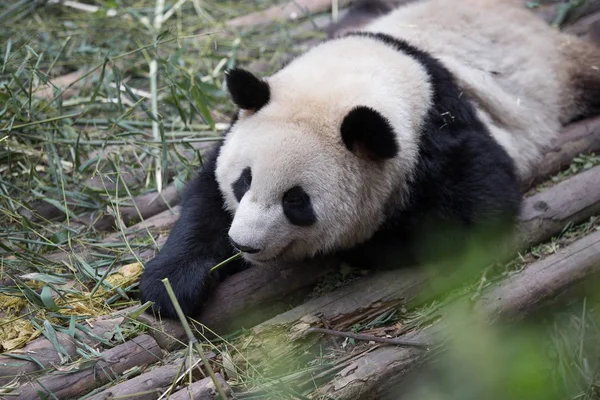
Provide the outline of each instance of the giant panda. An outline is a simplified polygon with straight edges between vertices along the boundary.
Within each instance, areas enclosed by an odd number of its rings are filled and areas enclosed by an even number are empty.
[[[425,0],[397,8],[358,31],[325,41],[298,57],[273,75],[262,79],[239,67],[226,73],[226,86],[238,111],[225,138],[209,153],[198,176],[188,184],[180,217],[158,255],[146,265],[140,284],[142,301],[152,301],[155,309],[168,318],[176,314],[160,279],[168,278],[186,315],[196,315],[211,289],[211,267],[241,251],[243,259],[224,266],[225,272],[249,265],[262,266],[331,254],[360,263],[384,264],[398,258],[386,256],[400,248],[419,249],[418,240],[438,235],[450,250],[468,233],[513,222],[519,211],[520,199],[519,182],[531,175],[545,148],[564,123],[600,111],[600,50],[585,41],[558,32],[508,0]]]

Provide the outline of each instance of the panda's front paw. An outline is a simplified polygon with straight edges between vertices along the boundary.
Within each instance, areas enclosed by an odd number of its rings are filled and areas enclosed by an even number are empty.
[[[151,283],[143,279],[140,282],[140,299],[143,304],[148,301],[152,302],[152,309],[162,317],[176,319],[177,315],[175,308],[167,292],[163,283],[159,280],[155,283]],[[177,299],[183,310],[184,314],[189,315],[194,311],[188,307],[189,302],[181,301],[179,298]]]
[[[174,306],[163,282],[164,276],[153,272],[158,271],[147,267],[140,281],[140,298],[142,302],[150,301],[153,302],[153,311],[160,313],[161,317],[172,318],[177,318],[177,314]],[[206,282],[197,276],[193,277],[178,275],[174,276],[169,276],[169,282],[175,294],[175,296],[183,312],[187,316],[192,316],[197,314],[200,310],[202,301],[205,295]]]

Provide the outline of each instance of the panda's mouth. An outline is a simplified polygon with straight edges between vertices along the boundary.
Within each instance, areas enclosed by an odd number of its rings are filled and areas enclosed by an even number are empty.
[[[282,250],[278,251],[275,256],[270,257],[262,259],[256,257],[256,256],[244,254],[244,258],[245,258],[250,262],[256,264],[266,264],[271,263],[278,260],[282,258],[289,248],[293,245],[294,241],[293,239],[292,241],[283,247]]]

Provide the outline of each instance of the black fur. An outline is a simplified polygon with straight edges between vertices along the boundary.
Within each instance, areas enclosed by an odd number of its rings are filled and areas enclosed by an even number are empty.
[[[250,167],[246,167],[242,172],[240,176],[232,185],[232,189],[238,203],[241,201],[244,195],[250,188],[252,180],[252,175]]]
[[[234,68],[226,72],[226,81],[228,90],[234,103],[240,108],[246,110],[251,110],[256,111],[265,106],[270,101],[270,88],[267,82],[258,78],[248,71],[240,68]]]
[[[364,154],[368,157],[375,160],[381,160],[395,157],[399,151],[399,147],[396,140],[394,131],[389,121],[374,109],[364,106],[358,106],[353,109],[347,114],[342,123],[340,128],[343,141],[345,145],[350,151],[355,152],[360,155]]]
[[[581,108],[580,113],[574,120],[578,120],[598,115],[600,114],[600,57],[598,57],[598,69],[595,70],[591,68],[588,70],[581,71],[573,76],[573,84],[580,108]]]
[[[440,255],[462,251],[469,233],[495,232],[513,224],[519,211],[521,197],[514,163],[502,147],[492,138],[484,124],[479,120],[467,97],[456,84],[452,75],[437,59],[405,42],[384,34],[354,33],[349,36],[361,36],[381,42],[412,57],[424,66],[430,78],[434,92],[432,104],[423,125],[418,160],[414,175],[409,184],[410,201],[406,207],[397,210],[371,240],[347,254],[349,260],[363,264],[384,264],[397,262],[395,251],[399,245],[419,241],[429,254],[414,248],[413,256],[421,260],[430,258],[432,248],[437,248]]]
[[[291,223],[298,226],[309,226],[313,224],[318,220],[314,211],[310,197],[301,186],[295,186],[284,193],[282,200],[282,206],[284,214]]]
[[[215,178],[216,159],[222,143],[218,144],[211,152],[205,161],[204,166],[196,178],[189,182],[183,201],[181,214],[164,245],[157,256],[146,265],[140,282],[141,300],[154,302],[154,309],[160,312],[163,317],[176,317],[174,309],[161,280],[168,277],[185,315],[195,315],[198,311],[214,283],[225,274],[237,271],[243,267],[242,262],[234,262],[221,267],[216,271],[210,273],[210,268],[234,254],[234,250],[228,239],[228,230],[232,220],[231,215],[223,208],[223,199]]]

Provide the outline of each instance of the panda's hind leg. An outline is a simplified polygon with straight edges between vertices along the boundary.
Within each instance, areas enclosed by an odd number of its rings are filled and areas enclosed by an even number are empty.
[[[573,42],[569,43],[564,43],[562,50],[570,65],[568,75],[566,99],[572,99],[568,106],[569,110],[568,114],[571,119],[576,119],[600,115],[600,47],[592,43],[575,38]]]

